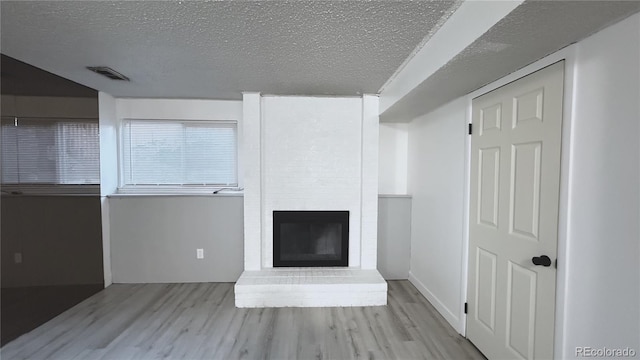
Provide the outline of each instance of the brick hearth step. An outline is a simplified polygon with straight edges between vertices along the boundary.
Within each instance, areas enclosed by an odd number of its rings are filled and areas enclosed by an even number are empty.
[[[365,270],[354,268],[324,268],[275,268],[243,272],[235,286],[235,301],[236,307],[244,308],[259,307],[325,307],[348,306],[379,306],[387,304],[387,284],[377,270]]]

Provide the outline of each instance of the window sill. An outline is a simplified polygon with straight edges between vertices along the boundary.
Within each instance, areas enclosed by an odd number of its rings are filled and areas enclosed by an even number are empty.
[[[107,198],[115,198],[138,197],[243,197],[244,195],[243,191],[236,191],[232,192],[221,192],[217,194],[212,194],[211,192],[203,193],[164,193],[160,192],[156,193],[116,193],[108,195],[107,194]]]
[[[413,195],[405,194],[378,194],[378,197],[381,198],[411,198],[412,196]]]
[[[74,196],[100,196],[100,185],[96,184],[77,185],[59,184],[1,184],[2,196],[20,197],[21,196]]]

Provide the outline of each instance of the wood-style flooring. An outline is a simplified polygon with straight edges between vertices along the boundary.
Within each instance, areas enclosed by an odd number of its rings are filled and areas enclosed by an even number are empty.
[[[93,296],[41,326],[4,346],[0,351],[2,360],[17,359],[283,359],[478,359],[485,358],[468,341],[454,331],[448,324],[408,281],[389,281],[388,306],[376,307],[329,308],[277,308],[235,309],[233,283],[143,284],[115,284]]]
[[[0,347],[20,336],[34,329],[100,291],[105,287],[101,284],[93,285],[76,285],[6,288],[0,289]]]

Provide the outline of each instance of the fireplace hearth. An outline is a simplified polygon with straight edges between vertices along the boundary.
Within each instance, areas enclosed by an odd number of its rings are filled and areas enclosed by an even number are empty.
[[[349,211],[273,211],[273,267],[323,267],[348,266],[349,230]]]

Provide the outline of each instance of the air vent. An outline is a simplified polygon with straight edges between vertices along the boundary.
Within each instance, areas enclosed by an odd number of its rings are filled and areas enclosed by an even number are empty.
[[[107,77],[114,80],[120,80],[129,81],[129,78],[114,70],[108,67],[104,66],[100,66],[92,67],[94,66],[89,66],[86,68],[94,72]]]

